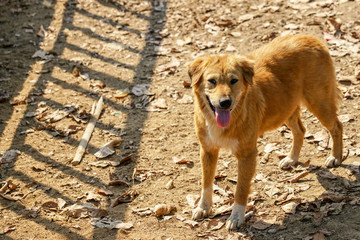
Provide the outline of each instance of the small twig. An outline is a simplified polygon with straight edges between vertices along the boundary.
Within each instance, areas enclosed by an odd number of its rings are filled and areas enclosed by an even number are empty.
[[[21,197],[21,199],[25,199],[28,195],[36,191],[37,191],[37,189],[33,189],[35,190],[30,191],[25,194],[23,194],[25,195]]]
[[[297,182],[302,178],[309,174],[309,171],[306,170],[306,171],[301,172],[298,174],[294,176],[278,181],[281,182],[287,182],[287,181],[291,183],[293,183]]]
[[[74,158],[71,163],[73,164],[71,165],[76,165],[80,163],[83,155],[85,151],[87,145],[94,129],[97,121],[98,120],[103,107],[103,97],[101,97],[98,102],[96,106],[96,108],[94,111],[94,106],[93,104],[92,111],[92,116],[86,128],[82,138],[80,142]]]
[[[135,179],[137,171],[137,170],[136,166],[133,171],[132,178],[132,183],[134,184],[135,183]]]
[[[5,199],[13,201],[17,201],[17,200],[9,196],[4,195],[6,194],[0,193],[0,196],[4,198]]]
[[[4,185],[0,190],[0,192],[1,194],[5,192],[9,187],[10,184],[12,183],[10,179],[9,181],[6,181]]]

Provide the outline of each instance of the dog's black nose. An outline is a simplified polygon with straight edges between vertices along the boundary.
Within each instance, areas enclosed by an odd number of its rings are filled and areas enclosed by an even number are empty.
[[[230,107],[232,103],[231,99],[227,98],[223,98],[221,99],[220,100],[220,107],[224,108],[226,109]]]

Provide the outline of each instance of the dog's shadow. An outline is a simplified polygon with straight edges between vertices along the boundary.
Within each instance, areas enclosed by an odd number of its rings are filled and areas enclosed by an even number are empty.
[[[265,220],[258,216],[259,212],[255,212],[254,216],[242,226],[239,232],[245,234],[252,235],[258,239],[280,239],[284,236],[291,236],[294,232],[299,234],[291,239],[302,239],[316,236],[313,234],[319,234],[325,237],[328,236],[332,239],[360,239],[359,223],[360,215],[360,177],[359,168],[352,164],[345,163],[335,169],[318,166],[310,165],[310,174],[314,174],[323,189],[318,192],[311,192],[308,199],[303,199],[299,196],[300,202],[295,201],[297,204],[295,213],[290,213],[286,214],[281,209],[283,205],[277,206],[278,210],[276,215],[276,222],[270,224]],[[359,161],[359,157],[354,157],[353,159],[349,158],[347,162]],[[302,179],[293,184],[299,184],[311,181]],[[298,165],[305,167],[304,163]],[[264,229],[259,229],[259,226],[264,227]]]

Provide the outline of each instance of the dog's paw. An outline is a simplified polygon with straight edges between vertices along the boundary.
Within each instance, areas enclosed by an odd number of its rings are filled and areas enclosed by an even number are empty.
[[[245,217],[244,218],[245,206],[234,203],[231,215],[230,216],[226,223],[226,228],[231,231],[234,230],[238,229],[244,221]]]
[[[286,157],[280,161],[279,166],[282,169],[288,169],[295,165],[298,161],[295,159],[293,159],[287,156],[288,157]]]
[[[235,215],[235,217],[232,213],[231,215],[227,221],[226,224],[226,229],[227,229],[231,231],[238,229],[244,221],[244,216],[242,215]]]
[[[208,208],[196,207],[193,212],[192,219],[194,220],[198,220],[209,216],[211,212],[211,208]]]
[[[329,168],[340,166],[342,161],[338,159],[333,156],[329,156],[325,162],[325,166]]]

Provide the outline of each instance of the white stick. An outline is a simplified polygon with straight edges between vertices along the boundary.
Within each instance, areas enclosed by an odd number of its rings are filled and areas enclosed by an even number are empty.
[[[80,163],[85,150],[93,131],[97,121],[98,120],[103,107],[103,97],[101,97],[98,102],[95,110],[92,114],[92,116],[86,128],[82,138],[80,142],[74,158],[71,163],[73,164],[71,165],[76,165]]]

